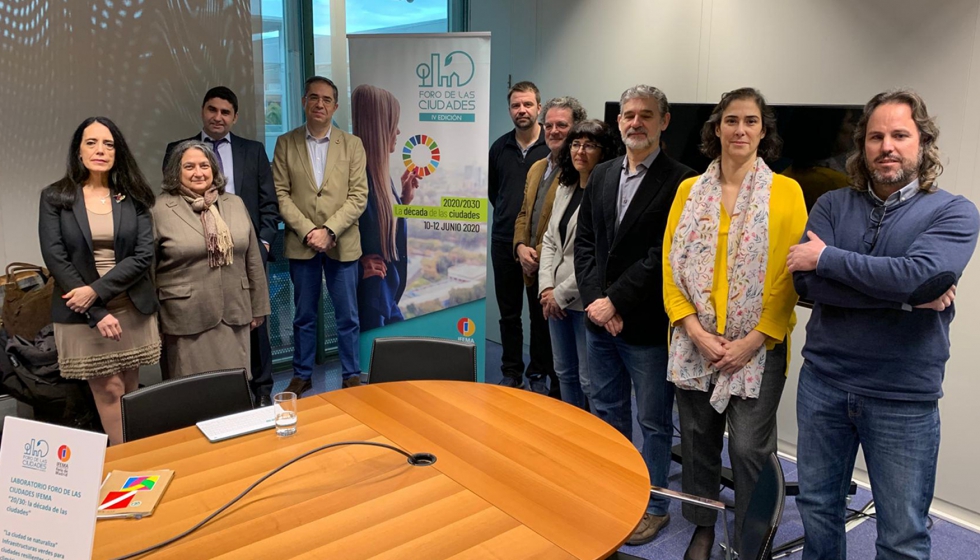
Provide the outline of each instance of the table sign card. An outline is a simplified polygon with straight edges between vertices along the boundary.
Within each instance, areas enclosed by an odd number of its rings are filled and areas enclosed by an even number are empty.
[[[2,443],[0,447],[0,493],[3,502],[0,508],[0,560],[47,559],[89,559],[92,555],[97,508],[107,439],[106,435],[12,417],[4,419]]]

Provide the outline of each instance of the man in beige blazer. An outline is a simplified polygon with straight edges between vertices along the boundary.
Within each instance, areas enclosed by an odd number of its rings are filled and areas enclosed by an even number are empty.
[[[547,157],[534,163],[528,171],[524,192],[523,204],[514,226],[514,255],[522,268],[528,304],[531,333],[529,349],[532,362],[538,367],[529,368],[528,375],[530,390],[560,398],[559,382],[554,370],[549,329],[538,296],[538,268],[542,241],[549,223],[558,183],[559,167],[557,159],[567,134],[575,124],[587,118],[587,112],[576,99],[571,97],[557,97],[546,102],[542,111],[545,140],[550,152]],[[549,390],[545,377],[550,378],[551,386]]]
[[[294,288],[294,376],[286,390],[301,395],[312,388],[311,378],[317,344],[316,321],[323,279],[335,312],[344,388],[360,384],[359,335],[356,289],[358,281],[358,260],[361,255],[358,219],[366,208],[368,193],[364,149],[359,139],[331,126],[332,117],[338,106],[338,91],[332,80],[315,75],[307,80],[302,101],[307,123],[279,137],[273,157],[273,177],[282,218],[285,224],[284,252],[289,261],[291,278]]]

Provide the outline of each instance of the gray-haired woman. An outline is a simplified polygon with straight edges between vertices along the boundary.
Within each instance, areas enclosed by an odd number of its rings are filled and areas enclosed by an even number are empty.
[[[267,281],[255,233],[246,209],[240,198],[224,191],[225,179],[211,149],[200,141],[191,140],[179,144],[174,150],[164,171],[163,192],[152,212],[156,249],[154,277],[160,304],[160,325],[163,338],[161,365],[165,379],[180,377],[226,368],[250,368],[249,330],[261,324],[270,311]]]

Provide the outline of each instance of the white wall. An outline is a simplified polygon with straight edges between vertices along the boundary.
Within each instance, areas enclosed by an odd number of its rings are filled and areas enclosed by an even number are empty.
[[[746,85],[758,87],[772,103],[863,104],[878,91],[900,86],[912,86],[924,96],[942,128],[939,144],[948,161],[940,186],[980,203],[974,180],[980,169],[980,31],[980,1],[921,2],[916,0],[742,0],[735,2],[716,0],[492,0],[476,3],[471,14],[471,29],[493,32],[492,94],[501,101],[491,114],[492,137],[510,128],[504,101],[507,74],[537,82],[544,98],[570,94],[581,100],[592,116],[601,118],[604,101],[617,99],[625,88],[639,82],[660,86],[672,102],[714,102],[722,92]],[[940,401],[943,435],[934,508],[945,513],[980,525],[980,487],[973,474],[980,459],[976,431],[980,426],[980,409],[974,402],[980,383],[973,371],[980,360],[980,345],[976,345],[980,313],[980,265],[977,257],[967,271],[958,289],[957,316],[952,328],[952,351],[944,387],[946,396]],[[795,417],[796,381],[808,312],[800,309],[790,373],[779,411],[780,447],[793,453],[797,435]]]
[[[508,111],[506,99],[510,84],[534,77],[534,58],[526,55],[534,50],[535,41],[536,7],[535,2],[499,1],[485,2],[471,2],[470,13],[470,31],[491,31],[491,84],[490,93],[492,101],[490,112],[490,143],[513,127]],[[486,325],[486,338],[499,343],[499,312],[496,302],[492,267],[488,263]],[[526,303],[523,310],[523,324],[525,340],[529,338],[530,328]],[[490,248],[488,244],[487,262],[491,263]]]

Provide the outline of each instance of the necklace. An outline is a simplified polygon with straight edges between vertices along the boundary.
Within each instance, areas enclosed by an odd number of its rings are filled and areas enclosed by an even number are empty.
[[[88,187],[94,198],[99,200],[103,206],[107,203],[112,194],[111,189],[107,189],[107,193],[104,197],[93,193],[95,187]]]

